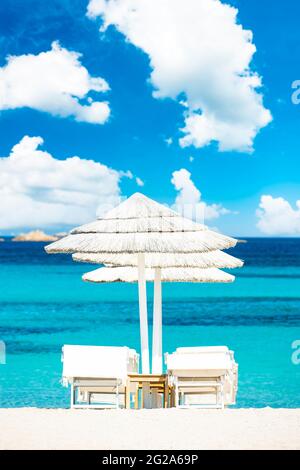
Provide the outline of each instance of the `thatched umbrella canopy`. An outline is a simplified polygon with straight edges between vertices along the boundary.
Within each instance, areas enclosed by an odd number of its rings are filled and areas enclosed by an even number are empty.
[[[200,283],[233,283],[236,277],[216,268],[209,268],[205,269],[197,268],[163,268],[161,271],[161,282]],[[138,282],[138,271],[137,267],[109,267],[105,266],[84,274],[81,278],[85,281],[96,283],[113,283],[117,282],[126,283],[133,283]],[[150,268],[146,268],[145,275],[147,281],[154,281],[155,277],[155,270]]]
[[[176,268],[226,268],[231,269],[241,267],[243,266],[243,261],[219,250],[209,251],[210,252],[200,253],[145,253],[145,268],[166,268],[171,267]],[[138,254],[134,254],[118,253],[114,254],[108,253],[76,253],[72,255],[73,261],[84,262],[94,264],[99,264],[130,267],[134,267],[138,265]]]
[[[139,301],[141,340],[142,372],[149,373],[148,324],[147,315],[146,283],[145,274],[145,259],[148,254],[168,254],[172,255],[185,254],[207,253],[236,246],[237,240],[210,230],[204,225],[192,221],[181,216],[174,211],[152,200],[141,194],[137,193],[110,211],[102,218],[72,230],[69,235],[47,246],[45,250],[49,253],[86,253],[120,255],[133,255],[137,258],[139,293]],[[155,275],[156,307],[156,313],[155,317],[158,323],[161,316],[161,285],[160,287],[161,277],[160,267],[157,267]],[[219,253],[212,255],[217,257]]]
[[[46,247],[48,253],[117,253],[135,254],[156,253],[185,253],[208,252],[214,250],[230,248],[236,245],[237,240],[210,230],[204,225],[192,221],[181,216],[174,211],[152,200],[141,194],[136,193],[117,207],[108,212],[105,217],[72,230],[70,234]]]

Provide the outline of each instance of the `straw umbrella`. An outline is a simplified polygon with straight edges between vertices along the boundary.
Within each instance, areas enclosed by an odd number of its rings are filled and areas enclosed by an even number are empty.
[[[142,373],[149,374],[149,353],[145,266],[147,254],[157,253],[164,254],[183,254],[207,253],[236,246],[237,240],[210,230],[205,226],[184,218],[174,211],[148,198],[140,193],[136,193],[106,214],[105,217],[72,230],[69,235],[47,246],[45,250],[49,253],[87,253],[111,255],[135,255],[138,269],[139,310],[140,316],[141,349],[142,361]],[[157,324],[156,329],[161,329],[161,275],[160,266],[155,269],[155,285],[156,311],[155,320]],[[220,252],[215,255],[217,261]]]

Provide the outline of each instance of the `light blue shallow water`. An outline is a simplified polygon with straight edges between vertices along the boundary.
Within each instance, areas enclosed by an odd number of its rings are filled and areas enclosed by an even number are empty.
[[[6,341],[6,365],[0,365],[0,406],[68,407],[69,392],[60,385],[61,371],[60,352],[63,344],[127,345],[139,349],[139,327],[136,285],[90,285],[81,281],[81,274],[96,267],[73,263],[68,256],[47,256],[43,251],[43,244],[5,242],[0,244],[0,340]],[[246,267],[236,272],[238,279],[231,285],[165,284],[163,288],[164,306],[163,326],[164,338],[164,351],[172,351],[178,346],[213,345],[225,344],[234,350],[239,366],[239,379],[238,406],[300,407],[300,366],[292,363],[292,342],[300,338],[300,240],[250,240],[246,244],[242,244],[230,252],[245,259]],[[152,308],[152,285],[149,285],[149,312]]]

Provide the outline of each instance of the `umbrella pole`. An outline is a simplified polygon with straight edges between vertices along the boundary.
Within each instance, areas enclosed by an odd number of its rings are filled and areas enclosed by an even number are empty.
[[[139,301],[140,330],[141,346],[142,372],[144,374],[150,374],[149,359],[148,331],[147,305],[146,285],[145,270],[145,253],[138,253],[138,279]]]
[[[162,374],[162,301],[161,278],[161,268],[155,268],[154,287],[153,317],[153,330],[152,353],[152,374]]]

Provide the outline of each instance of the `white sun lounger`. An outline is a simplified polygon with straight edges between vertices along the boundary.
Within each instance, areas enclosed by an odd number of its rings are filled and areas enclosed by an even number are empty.
[[[71,385],[71,408],[117,408],[124,407],[126,382],[129,373],[138,373],[139,365],[139,356],[136,351],[127,347],[116,347],[64,345],[62,349],[63,375],[63,384],[66,386]]]
[[[235,403],[237,388],[238,367],[234,359],[233,352],[229,350],[226,346],[218,346],[214,347],[179,348],[172,354],[165,356],[169,378],[169,382],[174,388],[175,393],[174,404],[177,407],[218,408],[222,408]]]
[[[224,406],[234,405],[236,402],[236,398],[238,387],[238,365],[234,358],[234,352],[226,346],[203,346],[201,347],[181,347],[176,349],[176,352],[183,353],[197,353],[222,352],[229,355],[232,362],[232,368],[228,370],[228,371],[225,377],[224,390]]]

